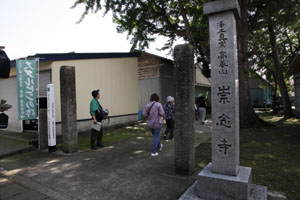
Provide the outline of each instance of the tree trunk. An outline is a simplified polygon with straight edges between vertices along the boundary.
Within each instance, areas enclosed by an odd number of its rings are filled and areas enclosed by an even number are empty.
[[[238,49],[238,53],[239,75],[239,92],[240,114],[240,125],[242,128],[259,127],[263,126],[265,124],[264,121],[259,118],[254,111],[251,105],[250,97],[249,78],[249,71],[247,51],[247,47],[249,34],[248,27],[248,20],[247,22],[248,14],[247,10],[248,8],[248,0],[239,0],[240,7],[241,11],[241,20],[237,20],[237,29]]]
[[[274,29],[272,25],[269,20],[268,25],[268,27],[270,39],[270,43],[272,48],[272,52],[274,61],[275,71],[276,77],[275,75],[278,84],[281,95],[283,101],[284,115],[285,118],[289,118],[293,116],[293,113],[291,107],[291,103],[290,103],[286,85],[284,80],[283,73],[281,65],[278,51]]]
[[[274,93],[272,95],[272,106],[273,114],[278,114],[277,99],[277,84],[278,86],[275,73],[274,71],[273,75],[275,84],[274,85],[274,91],[273,91]]]

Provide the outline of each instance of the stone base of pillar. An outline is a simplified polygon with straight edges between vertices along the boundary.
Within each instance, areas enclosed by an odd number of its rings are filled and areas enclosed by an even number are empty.
[[[178,199],[181,200],[218,200],[216,199],[229,200],[235,199],[242,200],[267,200],[267,187],[253,184],[250,184],[251,172],[251,168],[247,167],[241,167],[237,176],[230,176],[212,173],[211,170],[211,162],[206,167],[206,168],[201,171],[198,176],[198,180]]]
[[[198,196],[205,199],[233,199],[248,200],[248,185],[250,181],[251,173],[251,168],[247,167],[239,167],[239,171],[237,176],[231,176],[213,173],[211,171],[211,162],[198,174],[198,183],[196,191],[197,195]]]

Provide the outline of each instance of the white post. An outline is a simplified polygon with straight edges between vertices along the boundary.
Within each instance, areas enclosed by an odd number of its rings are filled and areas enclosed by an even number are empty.
[[[55,110],[55,102],[54,85],[52,84],[48,84],[47,87],[47,109],[48,127],[48,148],[49,152],[57,151],[56,150],[56,129]]]

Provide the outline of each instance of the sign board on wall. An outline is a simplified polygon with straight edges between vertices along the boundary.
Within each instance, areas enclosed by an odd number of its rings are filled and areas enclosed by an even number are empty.
[[[18,119],[21,120],[33,119],[37,119],[38,115],[37,108],[37,61],[35,60],[17,60],[16,62],[17,78],[18,100]]]
[[[55,100],[54,89],[54,85],[52,84],[48,84],[47,87],[47,109],[48,127],[48,145],[49,147],[56,146],[56,128],[55,111]]]

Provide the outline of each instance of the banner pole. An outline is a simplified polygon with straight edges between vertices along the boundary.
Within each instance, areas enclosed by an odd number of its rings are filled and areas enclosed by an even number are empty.
[[[40,115],[39,111],[40,111],[39,94],[39,88],[40,90],[39,86],[40,88],[39,81],[40,77],[39,76],[40,69],[39,68],[39,57],[35,59],[37,62],[37,68],[38,66],[37,75],[38,76],[37,83],[37,96],[38,112],[37,110],[38,118],[37,116],[38,122],[38,148],[39,152],[41,150],[40,139],[40,120],[39,115]]]

